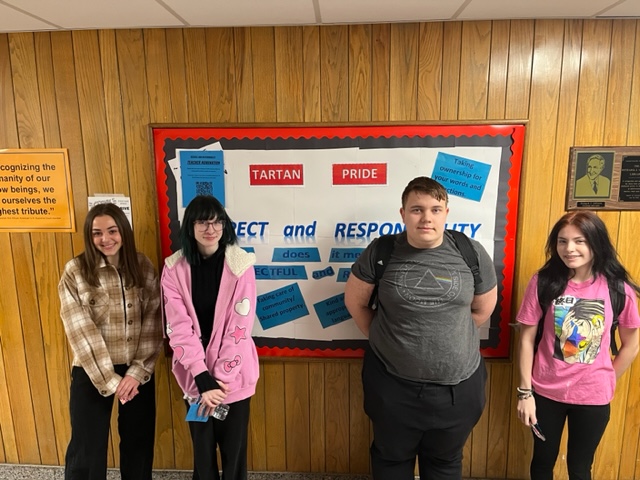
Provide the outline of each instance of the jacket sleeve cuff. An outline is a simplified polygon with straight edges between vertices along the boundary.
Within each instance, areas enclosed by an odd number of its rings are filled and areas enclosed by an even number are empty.
[[[111,395],[115,394],[117,388],[119,384],[122,379],[118,374],[114,374],[112,378],[105,384],[98,389],[99,393],[104,397],[107,397]]]
[[[189,365],[188,370],[191,375],[195,378],[198,375],[204,372],[208,372],[208,369],[204,360],[203,358],[203,360],[192,363],[194,364]]]
[[[151,374],[139,366],[137,365],[131,365],[127,370],[126,374],[132,377],[140,383],[141,385],[147,383],[151,378]]]

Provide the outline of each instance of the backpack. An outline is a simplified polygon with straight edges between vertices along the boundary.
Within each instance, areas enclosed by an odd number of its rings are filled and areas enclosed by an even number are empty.
[[[624,281],[620,279],[611,279],[607,279],[609,293],[613,314],[613,319],[610,334],[610,347],[613,355],[618,355],[618,350],[615,337],[615,332],[618,326],[619,322],[618,318],[625,306],[626,300]],[[538,302],[543,312],[540,320],[539,320],[534,343],[534,353],[537,352],[538,346],[541,341],[544,323],[544,319],[546,315],[547,309],[550,305],[543,305],[541,301],[539,293],[538,294]],[[540,287],[540,280],[538,276],[538,292]]]
[[[379,237],[374,253],[375,263],[375,276],[374,289],[368,302],[368,306],[373,309],[377,309],[377,297],[380,280],[382,277],[392,254],[397,234],[390,234]],[[453,240],[456,247],[461,254],[466,264],[470,268],[474,278],[474,286],[481,282],[481,277],[479,267],[478,256],[469,238],[464,233],[454,230],[447,229],[446,231]]]

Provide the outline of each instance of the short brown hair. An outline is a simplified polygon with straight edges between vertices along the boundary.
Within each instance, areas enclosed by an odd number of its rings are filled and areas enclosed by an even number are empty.
[[[417,177],[410,181],[402,193],[402,206],[404,207],[408,197],[412,191],[428,195],[440,201],[444,200],[446,205],[448,202],[448,195],[446,190],[443,185],[429,177],[421,176],[422,177]]]

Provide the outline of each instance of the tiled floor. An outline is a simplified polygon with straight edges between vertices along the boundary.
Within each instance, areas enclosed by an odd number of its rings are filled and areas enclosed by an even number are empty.
[[[64,472],[62,467],[54,467],[32,466],[0,464],[0,480],[64,480]],[[292,473],[262,472],[249,472],[248,480],[370,480],[369,475],[344,475]],[[191,480],[192,476],[192,472],[188,471],[166,470],[156,470],[153,474],[153,480]],[[109,470],[107,480],[120,480],[120,473],[116,470]]]
[[[52,467],[30,466],[0,464],[0,480],[62,480],[64,476],[62,467]],[[319,474],[272,473],[249,472],[249,480],[369,480],[368,476],[359,475],[354,476]],[[173,471],[154,471],[153,480],[191,480],[191,472],[171,470]],[[120,475],[118,471],[114,470],[109,470],[107,480],[120,480]]]

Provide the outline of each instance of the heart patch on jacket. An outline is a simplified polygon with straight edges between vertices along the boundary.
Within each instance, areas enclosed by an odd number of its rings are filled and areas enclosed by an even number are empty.
[[[239,315],[246,316],[249,314],[250,308],[250,301],[248,298],[244,298],[242,301],[235,304],[235,310]]]

